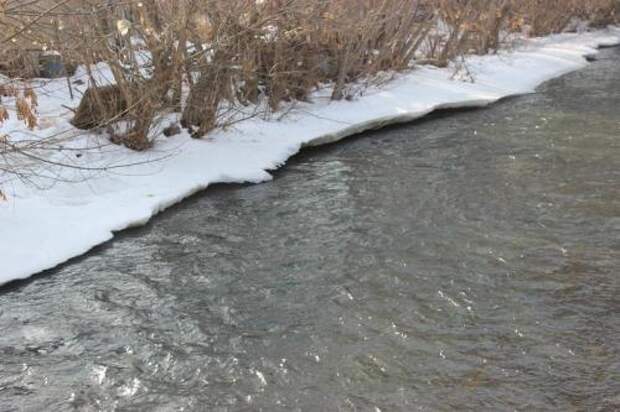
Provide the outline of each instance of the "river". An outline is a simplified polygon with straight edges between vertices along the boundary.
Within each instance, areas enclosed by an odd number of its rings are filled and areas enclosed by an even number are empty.
[[[304,151],[276,173],[271,184],[216,186],[161,214],[145,227],[129,230],[83,257],[29,280],[0,288],[0,411],[258,411],[401,411],[467,409],[472,410],[620,410],[620,48],[604,50],[590,67],[547,83],[535,94],[509,99],[487,109],[438,114],[420,122],[368,133],[335,145]]]

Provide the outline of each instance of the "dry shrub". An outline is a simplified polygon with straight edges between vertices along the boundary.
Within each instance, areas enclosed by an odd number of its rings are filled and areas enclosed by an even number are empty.
[[[425,34],[430,29],[430,21],[416,22],[418,1],[414,0],[352,0],[321,2],[312,0],[266,1],[260,4],[247,0],[211,1],[207,7],[198,8],[197,15],[201,24],[192,33],[205,48],[191,64],[200,75],[192,89],[183,116],[184,125],[196,128],[199,136],[217,126],[222,102],[229,106],[258,104],[264,99],[271,110],[278,110],[282,102],[307,99],[311,92],[323,83],[332,83],[334,89],[332,97],[337,100],[347,96],[346,86],[361,77],[372,76],[383,70],[399,70],[407,67]]]
[[[0,19],[11,23],[15,35],[10,36],[8,44],[17,46],[3,49],[14,55],[14,49],[31,52],[32,47],[60,54],[68,66],[74,63],[83,64],[88,74],[89,88],[73,122],[80,127],[103,127],[122,118],[128,125],[125,136],[115,140],[139,151],[152,145],[149,136],[155,117],[176,99],[176,105],[180,106],[182,76],[179,71],[185,60],[185,42],[181,42],[186,23],[184,7],[177,7],[177,2],[158,0],[126,1],[82,0],[10,0],[2,4],[4,13]],[[111,73],[111,79],[102,79],[100,73],[94,72],[97,63],[106,63]],[[117,96],[112,97],[110,93],[112,89]],[[110,81],[116,85],[111,89]]]
[[[6,101],[9,101],[17,119],[23,121],[27,128],[33,130],[37,125],[37,109],[38,103],[37,96],[33,89],[23,83],[16,85],[12,81],[4,79],[0,77],[0,127],[10,118]],[[2,182],[2,178],[6,176],[23,176],[24,171],[21,167],[15,166],[11,160],[15,151],[15,146],[12,142],[10,136],[4,133],[0,133],[0,185]],[[7,201],[6,195],[0,189],[0,201]]]
[[[528,27],[531,35],[538,36],[564,31],[569,25],[573,19],[577,18],[587,21],[596,26],[600,26],[614,22],[616,19],[616,14],[620,8],[617,0],[512,0],[512,6],[515,15],[522,23]]]
[[[500,35],[505,29],[510,16],[511,9],[509,0],[497,0],[493,1],[481,0],[439,0],[428,2],[430,8],[431,4],[440,23],[438,33],[427,37],[427,56],[431,63],[441,66],[446,66],[450,60],[463,53],[474,53],[483,54],[496,51],[500,46]]]
[[[318,87],[330,85],[334,100],[353,97],[353,85],[370,83],[382,72],[408,69],[416,59],[442,66],[463,53],[491,53],[502,46],[502,34],[527,28],[536,35],[565,30],[573,18],[586,19],[601,25],[617,17],[619,0],[212,0],[136,0],[118,1],[96,0],[3,0],[0,20],[12,34],[5,39],[25,53],[32,48],[58,51],[68,63],[81,63],[87,70],[90,87],[78,109],[75,124],[84,127],[101,127],[121,119],[129,126],[113,139],[137,150],[150,147],[153,124],[161,113],[169,110],[182,112],[182,123],[197,137],[245,116],[269,113],[281,109],[284,103],[307,100]],[[102,80],[94,68],[103,61],[109,67],[114,85]]]
[[[440,66],[444,66],[458,55],[465,53],[473,53],[484,54],[496,51],[502,46],[502,35],[517,31],[526,31],[531,35],[537,36],[565,31],[576,19],[600,26],[616,21],[620,7],[620,0],[427,0],[423,7],[433,11],[438,20],[438,29],[427,36],[426,43],[427,61]]]
[[[24,122],[28,129],[34,129],[37,125],[37,115],[38,99],[34,90],[25,84],[20,84],[19,87],[9,81],[0,84],[0,126],[5,121],[9,119],[9,113],[3,102],[3,98],[10,98],[13,103],[15,112],[18,119]]]

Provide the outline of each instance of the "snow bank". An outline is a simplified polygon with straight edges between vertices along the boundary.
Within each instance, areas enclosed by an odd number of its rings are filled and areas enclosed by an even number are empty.
[[[232,129],[218,132],[203,140],[195,140],[184,134],[167,139],[161,137],[153,150],[146,153],[135,153],[120,147],[107,145],[97,150],[86,149],[104,141],[100,136],[88,135],[70,139],[61,155],[77,167],[100,167],[108,170],[63,169],[61,178],[71,182],[58,181],[48,188],[37,188],[18,180],[3,183],[2,188],[9,200],[0,203],[0,285],[13,280],[25,278],[75,257],[112,238],[114,232],[145,223],[155,214],[214,183],[239,182],[258,183],[272,179],[267,171],[276,169],[304,146],[334,142],[356,133],[394,123],[410,121],[442,108],[485,106],[507,96],[532,92],[542,82],[586,66],[585,56],[595,54],[597,47],[620,44],[620,29],[610,28],[592,33],[556,35],[530,41],[511,51],[489,56],[471,56],[466,59],[469,72],[474,75],[475,82],[454,79],[454,70],[423,67],[398,77],[382,88],[368,90],[362,98],[352,102],[330,102],[318,93],[313,104],[300,104],[282,121],[268,121],[255,118],[241,122]],[[35,132],[39,137],[78,135],[68,122],[71,116],[61,105],[76,106],[69,98],[65,80],[51,81],[39,92],[41,125]],[[1,133],[25,134],[23,127],[12,115],[12,120],[3,125]],[[115,169],[130,162],[133,166]],[[55,168],[42,173],[56,173]],[[86,85],[75,86],[82,91]]]

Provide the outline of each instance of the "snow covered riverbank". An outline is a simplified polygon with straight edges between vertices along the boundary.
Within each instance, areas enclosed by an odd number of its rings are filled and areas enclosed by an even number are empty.
[[[68,122],[72,113],[61,106],[74,106],[78,103],[70,100],[65,80],[50,82],[39,93],[41,123],[35,134],[43,137],[67,135],[65,159],[75,168],[59,170],[50,164],[45,173],[61,173],[60,180],[37,179],[38,184],[50,186],[38,188],[17,179],[2,183],[2,189],[8,199],[0,203],[0,284],[24,278],[67,261],[112,238],[114,232],[145,223],[155,214],[214,183],[247,182],[258,183],[272,179],[268,171],[276,169],[304,146],[328,143],[370,129],[419,118],[437,109],[484,106],[508,96],[531,92],[544,81],[584,67],[587,63],[584,57],[596,53],[596,47],[620,44],[620,29],[612,28],[590,33],[556,35],[530,41],[514,50],[491,56],[472,56],[467,58],[467,68],[476,81],[454,80],[454,68],[442,69],[423,67],[403,75],[379,89],[369,89],[362,98],[352,102],[331,102],[317,95],[313,104],[298,104],[282,121],[267,121],[257,118],[248,119],[227,130],[214,133],[204,140],[195,140],[184,134],[158,140],[154,149],[145,153],[135,153],[118,146],[106,145],[97,150],[89,149],[105,141],[101,136],[89,135],[68,139],[76,132]],[[1,133],[26,133],[21,123],[13,117],[2,126]],[[114,168],[128,163],[135,166]]]

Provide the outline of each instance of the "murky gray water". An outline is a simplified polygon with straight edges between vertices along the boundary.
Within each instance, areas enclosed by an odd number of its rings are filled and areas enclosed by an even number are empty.
[[[31,281],[0,289],[0,410],[278,411],[551,410],[620,410],[620,49],[609,49],[588,69],[549,83],[538,94],[510,100],[487,110],[462,113],[375,133],[301,155],[276,176],[274,183],[248,187],[217,187],[163,214],[146,227],[128,232],[88,255]]]

